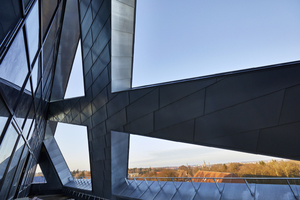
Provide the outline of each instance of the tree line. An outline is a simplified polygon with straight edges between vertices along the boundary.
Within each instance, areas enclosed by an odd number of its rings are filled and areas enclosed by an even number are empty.
[[[283,160],[279,161],[275,160],[267,161],[261,161],[254,163],[235,163],[219,164],[195,166],[188,166],[172,167],[148,168],[132,168],[128,170],[128,174],[133,174],[137,177],[193,177],[199,171],[224,172],[228,173],[232,173],[240,177],[300,177],[300,161],[290,160]]]

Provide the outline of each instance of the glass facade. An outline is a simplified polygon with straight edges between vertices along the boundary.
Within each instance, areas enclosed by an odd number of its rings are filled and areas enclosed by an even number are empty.
[[[16,0],[3,2],[0,11],[0,59],[0,113],[1,111],[0,121],[0,199],[9,199],[28,195],[30,187],[34,174],[46,128],[46,114],[49,103],[50,94],[53,79],[54,65],[58,48],[61,23],[61,14],[63,5],[63,1],[43,0],[25,0],[21,1]]]
[[[127,185],[125,179],[128,169],[129,133],[176,141],[197,144],[281,157],[299,159],[300,148],[298,144],[300,121],[299,97],[300,85],[300,62],[282,64],[249,72],[222,75],[165,84],[150,85],[144,88],[132,88],[131,82],[133,50],[134,34],[133,26],[127,26],[135,21],[135,0],[8,0],[1,4],[0,13],[0,189],[0,199],[10,199],[48,192],[66,193],[70,196],[76,195],[75,199],[111,199],[120,194]],[[87,127],[87,138],[91,177],[91,187],[88,191],[70,184],[74,180],[54,137],[58,121]],[[83,69],[84,97],[64,99],[79,39],[81,43]],[[32,183],[37,165],[39,164],[47,182],[41,185]]]

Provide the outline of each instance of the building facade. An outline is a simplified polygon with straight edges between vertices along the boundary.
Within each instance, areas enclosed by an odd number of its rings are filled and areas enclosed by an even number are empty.
[[[89,195],[96,198],[115,198],[120,188],[124,185],[127,174],[129,141],[130,133],[152,137],[235,150],[294,159],[300,159],[299,145],[300,107],[298,103],[300,99],[300,66],[298,62],[288,63],[237,72],[168,83],[141,88],[132,88],[131,83],[135,12],[135,0],[15,0],[4,2],[0,9],[1,40],[0,71],[0,108],[1,112],[0,123],[0,199],[9,199],[26,196],[30,194],[56,194],[65,192],[71,194]],[[87,126],[92,183],[89,189],[85,190],[73,184],[73,179],[54,138],[55,130],[58,122]],[[79,39],[82,44],[82,52],[85,96],[71,99],[64,99],[74,57]],[[39,163],[48,183],[41,185],[31,185],[37,164]]]

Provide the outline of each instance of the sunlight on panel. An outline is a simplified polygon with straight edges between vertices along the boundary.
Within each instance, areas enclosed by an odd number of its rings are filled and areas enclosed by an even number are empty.
[[[142,167],[162,167],[187,165],[201,165],[205,163],[208,164],[226,163],[235,162],[250,162],[265,161],[275,159],[282,159],[280,158],[260,155],[240,152],[235,151],[216,148],[203,146],[171,141],[166,140],[134,135],[131,134],[130,138],[129,161],[129,168]]]
[[[65,99],[69,98],[80,97],[85,95],[84,90],[83,71],[82,59],[81,46],[81,40],[79,40],[79,41],[75,56],[73,63],[72,69],[70,75],[64,98]]]
[[[88,148],[87,127],[83,126],[67,124],[62,123],[58,123],[55,134],[55,136],[54,136],[59,147],[68,166],[71,172],[72,171],[77,170],[77,169],[82,171],[83,170],[90,171],[89,151]]]
[[[299,13],[300,1],[294,0],[289,1],[257,0],[248,1],[242,0],[219,1],[215,0],[188,0],[187,2],[170,0],[152,0],[150,1],[137,1],[134,52],[133,75],[133,86],[138,86],[195,77],[246,69],[299,60],[300,56],[300,20]]]

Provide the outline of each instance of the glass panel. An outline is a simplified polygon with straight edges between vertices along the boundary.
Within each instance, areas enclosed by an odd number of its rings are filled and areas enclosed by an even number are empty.
[[[10,114],[9,114],[8,110],[5,105],[1,98],[0,99],[0,138],[2,134],[2,131],[5,125]]]
[[[33,149],[38,138],[37,129],[33,129],[35,128],[33,126],[28,137],[28,142],[31,148],[32,149]]]
[[[39,83],[40,75],[40,59],[37,59],[33,67],[31,75],[32,80],[33,92],[35,92],[37,85],[38,81]]]
[[[25,78],[28,72],[28,68],[27,65],[25,48],[24,41],[23,33],[24,32],[20,31],[19,32],[14,40],[5,57],[1,65],[0,66],[0,77],[13,83],[21,87],[22,87]]]
[[[25,90],[24,91],[22,95],[19,103],[15,113],[15,119],[19,125],[21,127],[22,127],[24,120],[30,108],[32,101],[32,93]],[[30,83],[29,81],[28,83]]]
[[[24,150],[20,161],[18,166],[17,173],[16,171],[15,176],[9,193],[8,198],[12,198],[13,197],[15,192],[17,188],[18,180],[19,182],[20,177],[19,177],[21,172],[23,168],[23,165],[25,161],[28,154],[28,148],[25,144],[25,148]]]
[[[54,13],[55,9],[57,5],[57,0],[43,0],[42,3],[42,7],[43,15],[42,13],[43,25],[43,34],[44,36],[50,23],[52,17]]]
[[[26,140],[29,133],[30,127],[31,127],[32,121],[35,121],[32,119],[27,118],[25,125],[23,129],[23,132],[22,132],[24,136],[24,137]],[[32,132],[33,128],[32,130],[30,132]]]
[[[31,1],[32,0],[23,0],[24,9],[25,8],[26,8]]]
[[[35,4],[33,7],[30,12],[28,17],[26,21],[26,28],[28,40],[29,54],[30,62],[31,64],[33,60],[38,49],[39,41],[39,14],[38,10],[39,6],[38,7],[38,2],[37,0]]]
[[[31,87],[30,80],[29,78],[25,87],[26,90],[30,92],[31,92]]]
[[[1,180],[3,176],[11,154],[18,136],[18,134],[12,124],[11,124],[6,132],[0,147],[0,180]]]
[[[22,12],[21,8],[22,8],[19,0],[9,0],[4,1],[1,1],[0,18],[1,19],[0,22],[0,43],[2,43],[3,39],[10,33],[17,23],[18,21],[21,17]]]
[[[22,181],[20,188],[20,191],[26,188],[27,186],[26,181],[28,178],[29,172],[31,168],[33,160],[33,157],[31,153],[30,156],[30,157],[28,161],[27,166],[25,166],[26,168]]]
[[[24,145],[24,141],[21,137],[18,144],[18,145],[15,151],[14,156],[10,164],[9,170],[8,171],[6,175],[6,177],[0,192],[0,199],[5,199],[5,196],[9,189],[11,181],[12,181],[14,174],[17,168],[20,156],[21,156]]]

